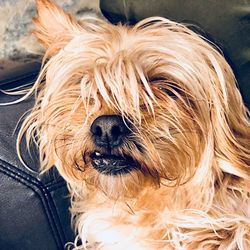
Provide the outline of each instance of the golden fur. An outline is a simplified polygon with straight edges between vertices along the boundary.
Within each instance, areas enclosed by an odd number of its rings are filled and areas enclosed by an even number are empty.
[[[110,250],[139,249],[207,249],[250,249],[250,123],[232,71],[222,55],[213,45],[183,25],[160,17],[148,18],[131,27],[120,25],[116,26],[97,19],[87,19],[80,23],[49,0],[37,0],[38,16],[34,19],[36,36],[46,49],[42,70],[34,86],[25,97],[35,92],[37,96],[35,105],[25,121],[19,135],[19,140],[26,132],[27,140],[33,138],[39,146],[42,171],[48,171],[54,164],[67,182],[71,193],[73,222],[78,234],[75,244],[75,249],[88,248]],[[105,114],[119,114],[133,124],[133,133],[115,153],[131,155],[140,165],[140,169],[122,175],[114,176],[100,174],[92,166],[89,156],[96,149],[89,132],[90,126],[95,118]],[[79,237],[83,243],[77,246]],[[140,145],[140,151],[134,141]]]

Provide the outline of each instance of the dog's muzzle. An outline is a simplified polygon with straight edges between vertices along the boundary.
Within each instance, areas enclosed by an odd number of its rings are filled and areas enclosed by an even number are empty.
[[[100,149],[100,152],[98,151],[93,152],[90,156],[92,160],[92,164],[94,168],[103,174],[110,175],[114,175],[127,173],[136,168],[136,163],[133,158],[127,155],[117,155],[110,153],[121,146],[125,139],[128,139],[128,137],[131,132],[130,128],[128,126],[129,123],[125,123],[124,119],[118,115],[103,115],[96,118],[92,124],[90,130],[92,135],[92,139],[96,147]]]

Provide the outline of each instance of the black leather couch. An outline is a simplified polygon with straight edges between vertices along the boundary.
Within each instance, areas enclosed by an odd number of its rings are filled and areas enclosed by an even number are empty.
[[[44,175],[39,175],[39,165],[36,150],[32,150],[28,154],[23,141],[22,152],[24,159],[34,171],[30,171],[23,166],[17,157],[15,145],[18,128],[18,122],[22,116],[33,105],[33,98],[15,105],[0,107],[0,250],[47,250],[64,249],[65,242],[74,241],[74,234],[70,226],[69,201],[66,185],[55,169]],[[244,0],[230,1],[226,0],[216,1],[209,1],[195,0],[191,1],[177,0],[139,0],[135,1],[131,0],[101,0],[100,5],[104,15],[112,22],[116,23],[120,21],[132,23],[149,16],[158,15],[167,17],[173,20],[196,24],[201,27],[196,30],[207,36],[221,47],[232,66],[239,82],[239,86],[246,104],[250,107],[250,15],[250,0]],[[39,63],[25,64],[8,71],[4,70],[0,71],[0,89],[6,89],[34,82],[40,67]],[[1,103],[12,101],[18,97],[7,95],[1,91],[0,96]]]
[[[69,203],[68,193],[65,182],[57,173],[55,169],[44,175],[39,175],[39,165],[37,153],[34,146],[30,148],[34,149],[29,153],[26,149],[25,142],[23,142],[22,149],[22,153],[24,160],[33,170],[30,170],[24,167],[18,158],[16,151],[16,139],[22,115],[33,106],[33,98],[15,105],[0,106],[0,250],[48,250],[63,249],[66,242],[75,240],[70,224]],[[19,68],[14,69],[8,74],[2,74],[0,80],[0,89],[3,90],[23,85],[34,82],[40,67],[38,63],[28,63]],[[18,96],[10,96],[0,92],[0,103],[10,102],[18,98]]]

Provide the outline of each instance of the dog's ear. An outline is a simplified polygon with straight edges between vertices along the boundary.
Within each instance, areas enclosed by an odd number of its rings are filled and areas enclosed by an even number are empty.
[[[69,14],[65,12],[59,7],[55,4],[49,0],[36,0],[37,12],[37,17],[33,18],[33,21],[35,25],[35,28],[33,32],[36,36],[41,44],[47,49],[53,44],[54,50],[57,50],[65,46],[72,38],[81,28],[78,22]]]
[[[214,90],[215,88],[211,104],[210,116],[213,125],[214,137],[215,155],[220,159],[219,164],[222,170],[227,173],[250,180],[250,133],[249,112],[245,106],[236,83],[236,80],[232,70],[226,61],[219,53],[211,52],[211,54],[207,53],[210,59],[210,66],[212,70]]]

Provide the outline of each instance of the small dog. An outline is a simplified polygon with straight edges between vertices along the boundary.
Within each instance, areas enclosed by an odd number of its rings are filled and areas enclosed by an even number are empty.
[[[28,140],[35,139],[39,146],[42,172],[48,171],[54,165],[68,184],[71,196],[73,222],[78,235],[74,244],[75,249],[133,250],[192,249],[250,249],[250,124],[247,111],[240,96],[232,70],[215,46],[185,26],[161,17],[154,17],[143,20],[132,27],[120,25],[115,26],[98,19],[86,19],[80,23],[49,0],[37,0],[38,16],[34,19],[35,27],[34,33],[46,50],[42,69],[34,86],[29,93],[37,93],[35,106],[22,125],[19,138],[26,134]]]

